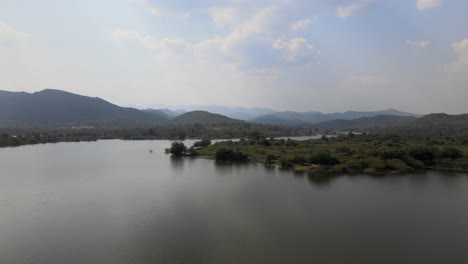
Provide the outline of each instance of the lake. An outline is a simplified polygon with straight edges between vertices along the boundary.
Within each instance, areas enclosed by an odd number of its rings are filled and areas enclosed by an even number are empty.
[[[108,141],[50,144],[0,149],[0,264],[29,263],[49,264],[56,263],[129,263],[133,264],[166,263],[373,263],[468,263],[468,174],[435,172],[379,177],[360,175],[329,178],[266,167],[260,164],[235,165],[231,164],[216,164],[213,160],[197,159],[173,159],[164,153],[164,149],[170,146],[170,141]],[[194,141],[185,141],[189,145]]]

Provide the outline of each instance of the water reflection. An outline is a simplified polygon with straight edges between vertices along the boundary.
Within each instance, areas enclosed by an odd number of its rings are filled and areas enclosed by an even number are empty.
[[[213,161],[215,166],[214,167],[217,174],[222,175],[227,175],[232,174],[236,171],[243,168],[247,168],[250,164],[247,162],[241,162],[221,161]]]
[[[330,173],[320,172],[312,172],[307,174],[307,178],[309,182],[310,183],[315,186],[321,187],[325,187],[329,185],[338,175]]]
[[[182,171],[184,166],[184,164],[186,160],[184,157],[180,157],[171,155],[170,158],[170,163],[172,167],[175,171]]]

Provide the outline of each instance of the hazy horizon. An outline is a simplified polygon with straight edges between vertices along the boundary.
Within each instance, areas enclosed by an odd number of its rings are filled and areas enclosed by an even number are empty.
[[[176,107],[180,105],[216,105],[233,107],[266,108],[278,111],[320,111],[324,113],[355,111],[374,111],[392,108],[418,114],[445,112],[451,114],[468,113],[468,32],[463,28],[467,21],[468,2],[437,0],[398,0],[394,1],[374,0],[273,0],[226,0],[162,1],[154,0],[52,1],[12,1],[0,0],[0,90],[34,92],[48,88],[64,90],[83,95],[102,98],[118,105],[127,106],[163,105]]]

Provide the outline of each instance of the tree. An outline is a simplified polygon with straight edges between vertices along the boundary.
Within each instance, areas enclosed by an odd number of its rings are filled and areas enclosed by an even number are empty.
[[[276,156],[269,154],[268,154],[265,159],[265,164],[269,165],[274,164],[277,158]]]
[[[247,161],[248,159],[248,155],[236,150],[227,149],[221,148],[223,149],[220,149],[216,152],[215,157],[216,161]]]
[[[317,164],[327,166],[332,166],[338,164],[339,164],[339,160],[335,157],[333,156],[329,153],[324,151],[320,151],[311,155],[309,159],[310,163],[315,164]]]
[[[460,150],[456,148],[452,147],[446,147],[442,149],[441,154],[441,155],[443,158],[456,159],[463,157],[463,152]]]
[[[211,140],[207,139],[203,139],[205,140],[198,141],[193,144],[193,147],[196,148],[205,148],[211,145]]]
[[[180,142],[173,142],[170,149],[170,153],[175,156],[182,156],[187,150],[187,148],[184,143]]]
[[[418,145],[410,148],[409,153],[411,157],[415,159],[423,162],[427,165],[432,165],[434,162],[436,155],[436,148],[422,145]]]

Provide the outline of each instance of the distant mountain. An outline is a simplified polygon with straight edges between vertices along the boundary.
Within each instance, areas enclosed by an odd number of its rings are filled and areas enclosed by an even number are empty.
[[[153,109],[149,108],[150,109],[143,109],[142,111],[147,113],[155,115],[165,119],[166,120],[172,119],[174,117],[172,116],[171,116],[160,110]]]
[[[238,107],[216,106],[202,106],[186,105],[184,106],[177,106],[176,109],[183,109],[186,111],[206,111],[211,113],[223,115],[231,118],[236,119],[247,121],[261,116],[276,113],[273,110],[265,108],[256,108]],[[174,109],[176,108],[171,108]]]
[[[443,113],[437,113],[433,114],[425,115],[414,122],[414,124],[418,125],[433,126],[431,125],[442,126],[440,125],[447,126],[451,126],[468,127],[468,114],[454,115],[450,115]]]
[[[364,117],[385,116],[405,116],[416,117],[420,117],[420,115],[415,114],[396,110],[396,109],[391,108],[386,110],[380,111],[361,112],[357,111],[349,111],[342,113],[332,113],[327,115],[332,119],[330,120],[337,119],[341,119],[350,120],[359,118]]]
[[[222,115],[210,113],[206,111],[193,111],[181,115],[170,120],[170,124],[175,125],[194,125],[196,124],[206,126],[222,126],[229,125],[242,124],[247,123],[240,120],[232,119],[228,117]]]
[[[294,112],[290,111],[286,112],[280,112],[259,117],[254,119],[250,122],[262,124],[281,125],[289,125],[287,126],[295,125],[314,124],[327,121],[334,120],[351,120],[364,117],[385,116],[404,116],[417,117],[418,115],[410,113],[403,112],[393,109],[389,109],[382,111],[362,112],[350,111],[342,113],[334,113],[326,114],[319,112],[314,111],[306,112]]]
[[[346,130],[355,129],[375,128],[380,127],[379,128],[405,125],[409,124],[417,119],[416,117],[408,116],[382,115],[377,116],[369,117],[363,117],[355,119],[349,120],[342,119],[338,119],[322,122],[313,125],[315,127],[323,129]]]
[[[164,109],[158,109],[156,110],[164,113],[169,117],[171,118],[176,117],[183,114],[187,112],[187,111],[182,109],[172,110],[166,108]]]
[[[49,127],[53,128],[62,127],[92,126],[99,127],[124,127],[147,126],[151,125],[162,124],[166,122],[164,118],[135,109],[131,108],[124,108],[110,103],[102,99],[83,96],[59,90],[46,89],[42,91],[33,93],[0,91],[0,127],[5,127],[42,128]]]

